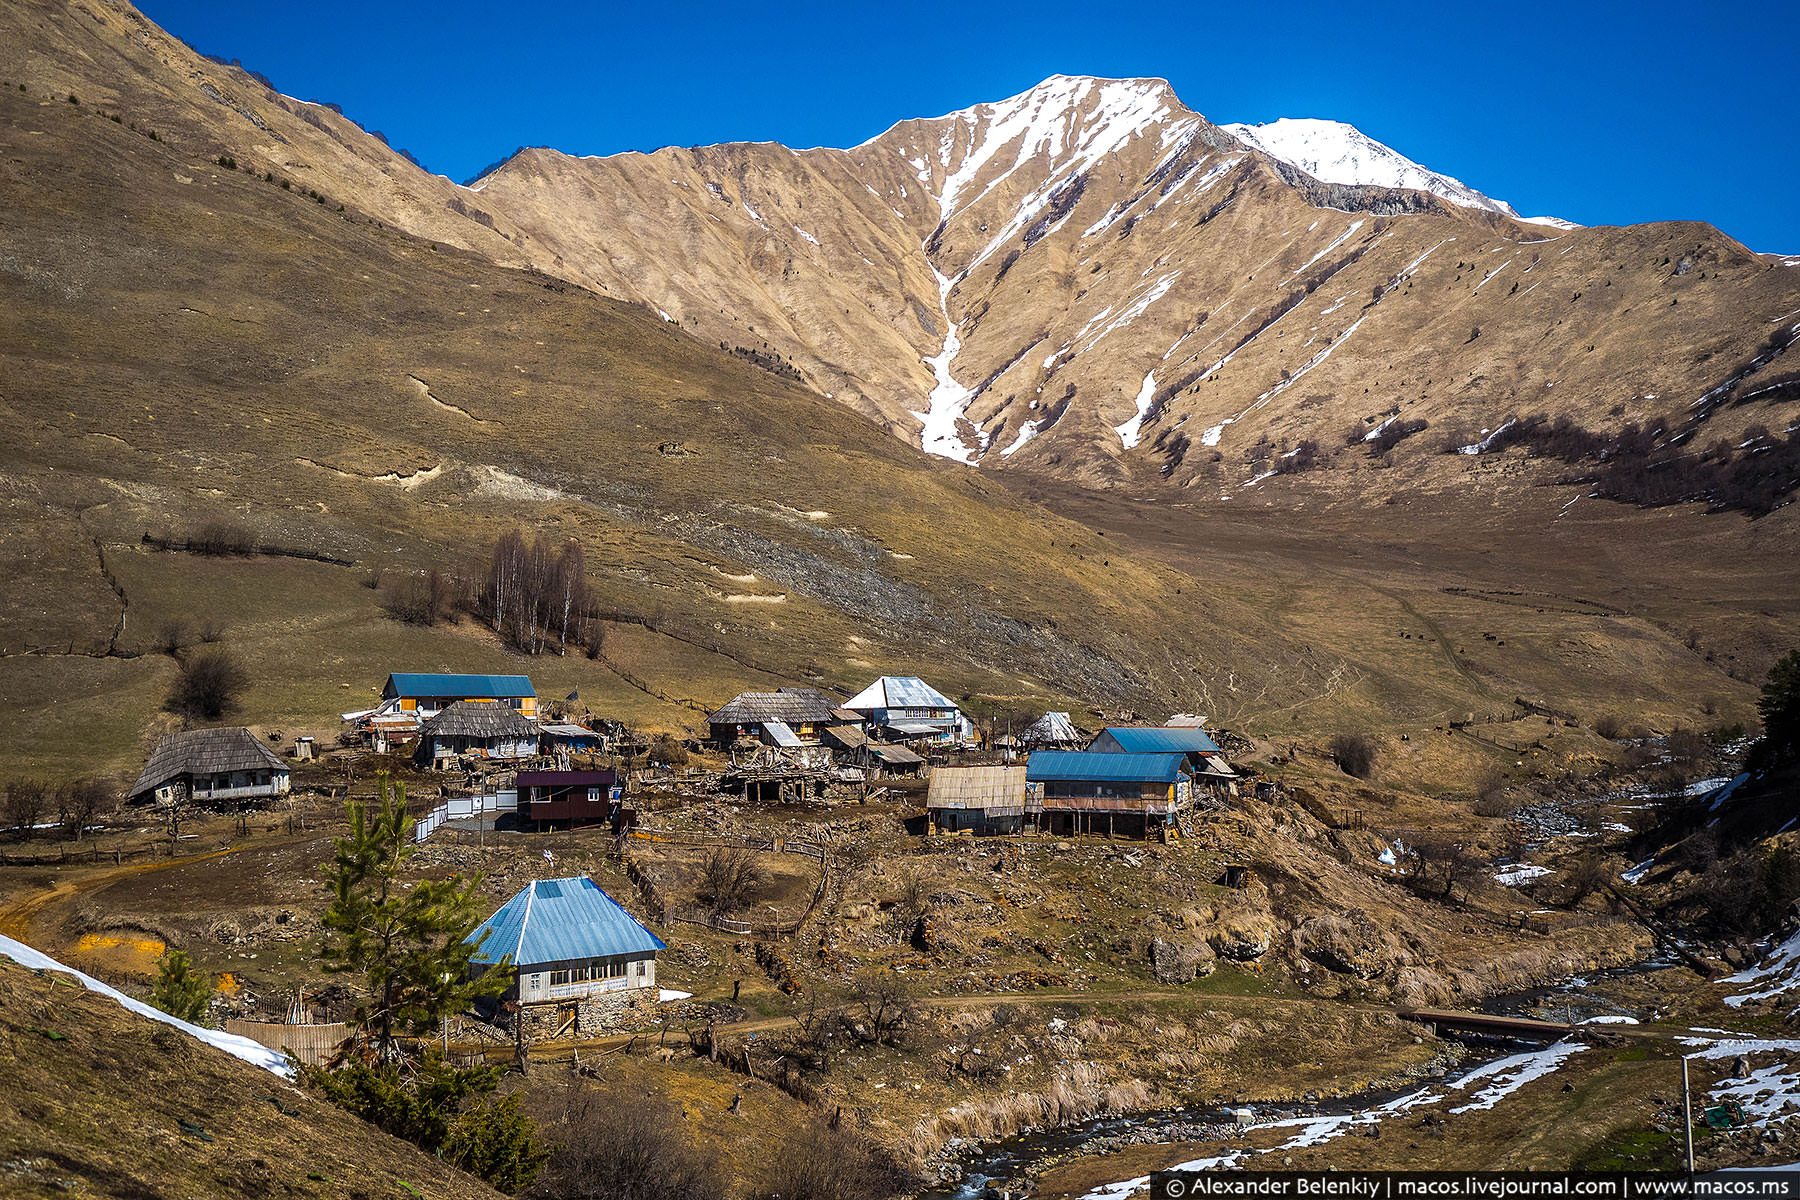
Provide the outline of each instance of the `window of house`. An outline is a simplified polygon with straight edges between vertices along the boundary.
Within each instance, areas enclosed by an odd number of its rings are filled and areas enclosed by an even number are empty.
[[[645,976],[645,960],[639,960],[633,964],[633,974],[639,977]]]
[[[541,989],[543,985],[543,977],[542,973],[535,973],[527,976],[527,990],[535,991]]]
[[[551,986],[567,985],[570,981],[570,971],[566,969],[554,970],[549,973]]]
[[[587,981],[590,977],[590,972],[591,968],[586,965],[571,968],[571,981],[577,983]]]
[[[591,787],[587,789],[587,799],[589,803],[598,803],[602,798],[600,789],[596,787]]]

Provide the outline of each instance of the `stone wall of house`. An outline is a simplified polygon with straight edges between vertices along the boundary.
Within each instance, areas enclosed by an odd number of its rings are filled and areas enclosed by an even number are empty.
[[[563,1037],[591,1037],[634,1030],[644,1025],[655,1014],[659,989],[651,985],[602,993],[582,999],[525,1005],[522,1014],[527,1041],[551,1039],[561,1029],[571,1007],[575,1008],[576,1018],[574,1026],[564,1033]]]

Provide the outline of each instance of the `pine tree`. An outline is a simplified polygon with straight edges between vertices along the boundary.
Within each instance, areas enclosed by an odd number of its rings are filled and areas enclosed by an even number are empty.
[[[214,993],[214,988],[204,975],[194,973],[188,953],[180,950],[169,950],[159,961],[158,976],[153,987],[152,1002],[155,1007],[187,1022],[197,1023],[204,1017]]]
[[[328,938],[320,956],[327,971],[361,975],[366,997],[351,1016],[367,1047],[379,1062],[398,1057],[398,1038],[430,1035],[445,1016],[465,1010],[477,999],[501,994],[510,983],[510,959],[475,977],[469,968],[478,946],[464,942],[479,922],[478,879],[420,880],[404,887],[400,876],[414,849],[404,790],[384,773],[378,775],[379,806],[353,799],[347,802],[350,833],[337,841],[326,884],[333,898],[323,920]]]
[[[1758,708],[1764,724],[1764,734],[1760,750],[1771,765],[1778,765],[1800,755],[1800,649],[1789,652],[1772,667],[1763,686]]]

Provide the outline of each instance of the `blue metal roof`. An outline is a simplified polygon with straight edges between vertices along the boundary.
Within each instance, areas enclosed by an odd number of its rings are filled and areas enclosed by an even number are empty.
[[[1187,753],[1222,753],[1222,748],[1201,729],[1196,727],[1107,727],[1089,748],[1111,750],[1111,746],[1100,746],[1109,739],[1117,745],[1119,752],[1136,754]]]
[[[651,953],[665,948],[665,943],[641,924],[585,875],[558,879],[536,881],[514,896],[465,940],[470,943],[479,942],[484,930],[492,931],[473,956],[474,962],[493,963],[510,956],[515,967],[622,955]]]
[[[415,673],[392,673],[388,678],[383,694],[407,697],[505,699],[536,696],[535,690],[527,675],[494,675]]]
[[[1147,781],[1174,783],[1184,772],[1184,756],[1179,753],[1162,754],[1040,750],[1032,753],[1027,760],[1027,780],[1033,782],[1060,780],[1118,782]]]

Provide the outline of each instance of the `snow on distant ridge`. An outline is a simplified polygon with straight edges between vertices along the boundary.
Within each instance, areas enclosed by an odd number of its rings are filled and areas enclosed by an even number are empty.
[[[1412,189],[1431,193],[1458,205],[1493,212],[1516,219],[1559,228],[1579,227],[1555,217],[1522,217],[1508,204],[1485,195],[1454,178],[1428,169],[1344,122],[1315,119],[1282,118],[1262,125],[1228,124],[1220,127],[1245,142],[1328,183]]]

